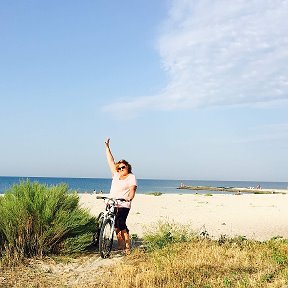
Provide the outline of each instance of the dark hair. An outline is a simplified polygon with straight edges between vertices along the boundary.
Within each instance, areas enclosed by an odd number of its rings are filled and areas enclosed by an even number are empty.
[[[132,173],[132,167],[129,162],[123,159],[119,160],[119,161],[115,163],[116,167],[117,170],[119,165],[120,164],[125,164],[128,168],[128,173]]]

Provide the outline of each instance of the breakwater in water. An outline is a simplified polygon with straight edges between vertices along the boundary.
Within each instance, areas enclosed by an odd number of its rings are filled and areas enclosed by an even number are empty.
[[[182,185],[176,188],[179,189],[189,190],[200,191],[218,191],[236,193],[243,193],[262,194],[286,194],[288,193],[288,189],[266,189],[250,187],[246,188],[240,187],[222,187],[202,186],[192,186]]]

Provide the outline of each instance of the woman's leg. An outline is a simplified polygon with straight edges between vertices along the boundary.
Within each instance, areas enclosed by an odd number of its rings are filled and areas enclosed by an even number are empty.
[[[127,231],[126,229],[121,231],[122,237],[124,239],[125,243],[125,252],[126,254],[130,254],[131,246],[130,242],[130,238],[129,231]]]
[[[116,216],[115,224],[118,242],[118,248],[127,250],[131,251],[130,250],[131,245],[130,244],[129,229],[127,228],[126,221],[128,215],[130,210],[129,208],[118,208],[118,212]]]
[[[122,231],[118,228],[116,228],[116,232],[118,243],[118,249],[120,250],[124,249],[124,239]]]

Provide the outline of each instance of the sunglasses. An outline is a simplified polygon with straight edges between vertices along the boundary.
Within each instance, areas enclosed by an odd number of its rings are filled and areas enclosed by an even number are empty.
[[[127,167],[125,166],[120,166],[122,167],[118,167],[117,171],[123,170]]]

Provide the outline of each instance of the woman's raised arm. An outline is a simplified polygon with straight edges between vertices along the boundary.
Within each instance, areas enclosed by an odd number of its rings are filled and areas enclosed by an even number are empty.
[[[115,163],[114,158],[110,149],[110,138],[107,138],[105,142],[106,154],[108,164],[110,168],[112,174],[114,174],[116,171]]]

